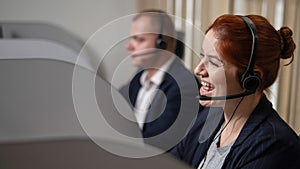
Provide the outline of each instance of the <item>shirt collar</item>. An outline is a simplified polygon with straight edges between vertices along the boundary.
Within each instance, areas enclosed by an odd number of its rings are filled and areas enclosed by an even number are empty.
[[[151,82],[158,86],[162,83],[163,79],[164,76],[167,71],[175,59],[175,57],[173,54],[170,59],[162,65],[156,73],[152,76],[150,80],[146,80],[146,77],[148,72],[146,71],[144,71],[140,79],[140,83],[143,85],[149,85],[150,83]]]

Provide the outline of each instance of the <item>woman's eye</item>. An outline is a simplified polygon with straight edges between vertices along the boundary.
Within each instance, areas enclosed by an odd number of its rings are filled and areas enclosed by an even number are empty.
[[[216,67],[220,67],[223,66],[222,62],[219,61],[219,60],[211,58],[210,60],[209,58],[209,63],[214,66]]]
[[[223,66],[223,62],[218,59],[214,56],[208,55],[207,57],[204,53],[200,52],[201,61],[203,58],[204,62],[207,62],[205,63],[209,64],[215,67],[219,67]]]
[[[219,65],[211,61],[209,61],[210,63],[211,64],[216,67],[219,67]]]

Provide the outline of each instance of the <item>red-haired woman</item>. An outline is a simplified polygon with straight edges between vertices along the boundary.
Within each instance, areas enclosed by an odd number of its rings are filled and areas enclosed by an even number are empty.
[[[276,80],[280,63],[280,59],[290,59],[292,63],[295,44],[292,38],[292,31],[287,27],[283,27],[277,31],[264,17],[256,15],[239,16],[235,15],[224,15],[217,18],[214,22],[208,29],[202,46],[203,50],[203,57],[194,72],[200,79],[202,86],[199,91],[200,95],[200,104],[212,107],[207,108],[200,112],[193,126],[187,136],[170,152],[175,156],[189,164],[197,168],[216,169],[235,169],[239,168],[248,169],[275,169],[300,168],[300,140],[294,131],[284,122],[273,108],[271,103],[267,98],[264,93]],[[216,107],[223,107],[219,113],[223,113],[222,118],[216,128],[208,138],[199,142],[202,133],[206,132],[203,128],[209,121],[205,122],[206,116]]]

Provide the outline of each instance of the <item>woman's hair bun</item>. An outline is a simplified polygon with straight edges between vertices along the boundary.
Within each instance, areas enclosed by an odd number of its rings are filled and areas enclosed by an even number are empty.
[[[282,59],[286,59],[290,58],[292,59],[290,63],[293,61],[294,53],[294,49],[295,51],[296,46],[292,37],[293,33],[291,29],[289,27],[283,26],[285,27],[281,27],[278,31],[279,34],[281,39],[281,52],[280,56]]]

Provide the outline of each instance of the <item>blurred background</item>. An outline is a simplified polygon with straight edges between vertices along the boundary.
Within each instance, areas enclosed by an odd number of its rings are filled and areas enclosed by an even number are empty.
[[[282,66],[280,70],[280,75],[276,83],[272,86],[271,91],[269,96],[282,118],[298,133],[300,133],[300,89],[298,85],[300,82],[300,57],[299,43],[300,35],[300,0],[294,0],[186,0],[83,0],[0,0],[0,36],[1,40],[0,47],[0,62],[11,57],[20,57],[20,53],[28,52],[28,50],[39,50],[38,53],[43,53],[43,48],[39,47],[23,48],[21,42],[10,42],[14,39],[26,40],[41,39],[47,39],[47,43],[58,42],[69,48],[67,49],[60,49],[67,55],[55,54],[52,53],[58,52],[58,48],[44,49],[51,53],[51,57],[70,62],[76,62],[79,55],[85,55],[81,62],[84,67],[97,72],[103,78],[111,83],[117,88],[127,81],[135,70],[129,66],[128,60],[123,59],[129,56],[124,46],[130,27],[130,17],[126,18],[142,9],[156,8],[164,10],[170,14],[183,19],[184,20],[175,20],[175,25],[177,30],[183,32],[183,42],[190,45],[193,48],[199,48],[200,40],[195,34],[197,33],[187,25],[191,24],[198,29],[205,30],[217,16],[227,13],[240,14],[244,15],[249,14],[259,14],[264,16],[278,29],[282,26],[288,26],[294,30],[293,36],[297,46],[293,63],[289,67]],[[188,68],[192,71],[199,60],[195,53],[186,48],[183,61]],[[113,77],[118,66],[118,77]],[[25,57],[38,57],[34,55],[29,55]],[[92,38],[98,36],[97,40]],[[0,97],[6,97],[2,95]]]

